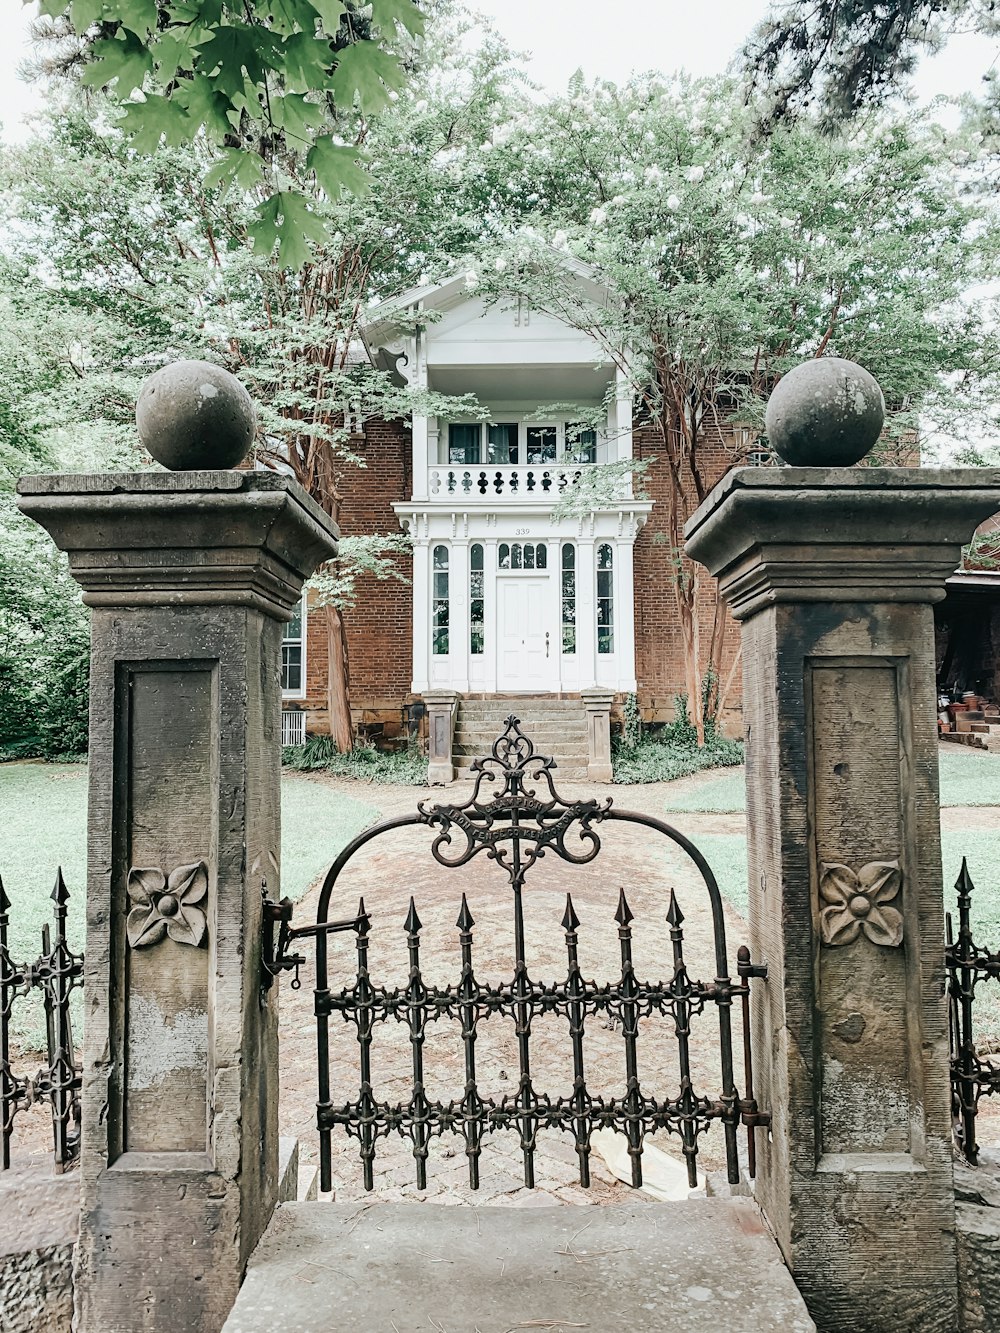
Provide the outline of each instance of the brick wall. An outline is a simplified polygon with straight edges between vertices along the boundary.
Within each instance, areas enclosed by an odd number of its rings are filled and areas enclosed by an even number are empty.
[[[646,719],[664,721],[673,717],[675,696],[684,690],[683,650],[673,590],[669,546],[665,543],[668,470],[664,462],[654,462],[646,475],[647,490],[655,505],[635,547],[635,584],[636,662],[641,706]],[[412,562],[407,558],[401,565],[408,582],[362,580],[354,608],[347,615],[352,701],[356,723],[382,723],[388,736],[398,731],[412,676]],[[401,422],[369,422],[358,448],[368,466],[347,475],[340,525],[344,535],[400,531],[392,503],[410,497],[410,429]],[[328,732],[326,617],[321,607],[309,613],[306,670],[309,733]],[[734,459],[718,432],[703,444],[713,483],[729,469]],[[740,734],[741,672],[736,668],[722,722],[730,734]],[[739,629],[724,609],[722,681],[730,674],[739,644]],[[662,456],[654,427],[636,424],[633,448],[638,459]],[[706,654],[715,610],[715,585],[705,573],[701,629]]]
[[[407,581],[366,577],[358,581],[355,604],[345,614],[348,636],[352,705],[356,723],[383,722],[387,735],[399,731],[402,704],[408,698],[412,673],[412,559],[405,556],[398,564]],[[401,532],[392,504],[409,498],[412,490],[410,466],[411,444],[409,427],[401,422],[367,422],[363,438],[353,445],[366,462],[363,469],[350,469],[344,476],[340,521],[343,536]],[[327,628],[324,608],[313,608],[309,614],[306,664],[308,727],[310,733],[330,732],[327,708]]]
[[[673,585],[672,555],[668,539],[667,497],[671,474],[663,458],[663,445],[655,427],[637,423],[633,435],[633,448],[636,459],[655,459],[644,476],[648,497],[654,501],[653,509],[636,543],[634,558],[634,593],[636,636],[636,669],[640,707],[646,720],[665,721],[673,718],[675,696],[685,690],[684,651]],[[721,722],[728,734],[741,735],[741,671],[739,665],[732,673],[740,641],[739,628],[723,605],[723,642],[721,684],[732,674],[732,682],[726,696]],[[711,488],[734,464],[734,456],[718,430],[709,430],[700,447]],[[706,664],[718,596],[714,580],[702,569],[700,632]]]

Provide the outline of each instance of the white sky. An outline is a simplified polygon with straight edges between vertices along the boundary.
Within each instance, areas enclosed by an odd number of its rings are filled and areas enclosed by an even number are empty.
[[[666,73],[682,68],[695,75],[721,73],[750,30],[768,8],[767,0],[637,0],[614,7],[605,0],[480,0],[472,6],[490,17],[516,49],[531,52],[529,71],[534,80],[550,90],[561,90],[578,66],[590,77],[599,76],[621,81],[634,70],[658,69]],[[27,25],[36,5],[24,6],[21,0],[0,0],[0,122],[4,139],[19,140],[26,137],[25,117],[38,106],[39,92],[18,79],[18,68],[27,55]],[[1000,54],[1000,43],[970,35],[954,38],[942,54],[923,62],[916,83],[922,100],[938,94],[954,95],[974,87]]]

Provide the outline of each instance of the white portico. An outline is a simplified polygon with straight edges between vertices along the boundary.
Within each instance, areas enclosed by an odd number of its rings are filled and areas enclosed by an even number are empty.
[[[413,693],[449,688],[464,693],[574,693],[595,685],[623,693],[636,689],[632,565],[634,542],[652,505],[633,498],[630,478],[622,480],[615,502],[583,516],[554,516],[559,497],[594,465],[632,457],[632,402],[627,382],[589,336],[518,304],[488,306],[458,280],[413,290],[392,303],[391,312],[366,329],[366,339],[375,364],[392,365],[412,384],[445,394],[473,394],[490,413],[487,421],[470,415],[412,418],[412,496],[393,507],[413,542]],[[591,285],[586,269],[567,261],[567,281]],[[436,311],[433,321],[422,322],[421,311]],[[400,333],[403,321],[418,332]]]

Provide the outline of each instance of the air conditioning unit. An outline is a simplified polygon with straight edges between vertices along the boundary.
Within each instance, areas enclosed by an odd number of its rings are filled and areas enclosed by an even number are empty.
[[[281,715],[281,747],[302,746],[306,741],[306,713],[299,709],[283,709]]]

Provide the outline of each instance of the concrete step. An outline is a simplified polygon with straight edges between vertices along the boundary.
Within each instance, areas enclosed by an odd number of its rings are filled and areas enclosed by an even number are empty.
[[[459,701],[459,708],[471,711],[487,711],[516,712],[518,708],[541,707],[558,711],[583,710],[583,701],[579,698],[561,698],[557,696],[524,694],[509,696],[493,696],[487,699],[463,699]]]
[[[536,748],[570,738],[586,743],[588,734],[586,724],[568,721],[559,726],[549,724],[534,726],[523,726],[522,731],[535,743]],[[491,746],[501,732],[490,727],[478,724],[459,723],[456,727],[454,735],[455,740],[467,743],[487,743]]]
[[[575,758],[571,757],[564,760],[556,758],[556,767],[555,772],[557,781],[564,780],[585,781],[588,776],[587,758]],[[469,755],[455,754],[453,758],[457,778],[469,777],[471,766],[477,756]]]
[[[628,1329],[649,1333],[698,1333],[711,1328],[745,1328],[760,1333],[809,1333],[816,1328],[755,1202],[743,1198],[585,1207],[446,1206],[429,1202],[382,1203],[372,1194],[370,1203],[282,1203],[255,1252],[222,1333],[382,1333],[426,1333],[430,1329],[491,1333],[527,1328],[584,1329],[599,1333]]]

